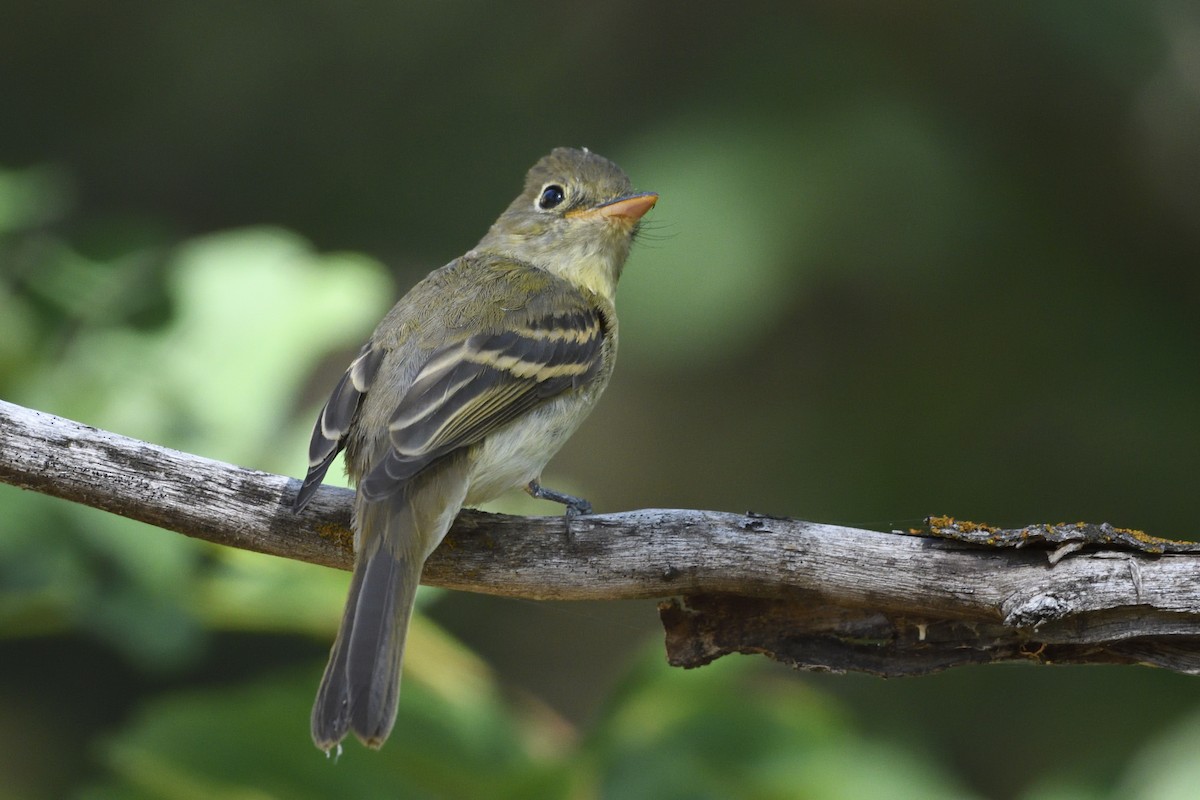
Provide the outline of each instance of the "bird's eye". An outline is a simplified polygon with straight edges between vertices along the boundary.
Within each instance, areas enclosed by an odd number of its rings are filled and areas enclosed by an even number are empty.
[[[542,192],[537,202],[538,209],[547,210],[553,209],[562,203],[565,197],[564,189],[560,185],[554,184],[549,184],[543,188]]]

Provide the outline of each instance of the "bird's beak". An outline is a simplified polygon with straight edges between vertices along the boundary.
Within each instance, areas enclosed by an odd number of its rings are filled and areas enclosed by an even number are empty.
[[[618,218],[628,222],[633,222],[638,220],[656,204],[659,195],[652,192],[645,192],[625,196],[595,207],[569,211],[565,216],[576,219],[583,218]]]

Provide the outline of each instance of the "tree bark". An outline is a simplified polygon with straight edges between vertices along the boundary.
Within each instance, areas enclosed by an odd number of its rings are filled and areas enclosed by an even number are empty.
[[[920,674],[962,664],[1015,660],[1043,663],[1145,663],[1191,673],[1200,672],[1200,547],[1103,525],[1063,524],[1004,530],[932,516],[922,530],[881,532],[762,515],[690,510],[644,510],[579,517],[513,517],[466,510],[426,566],[422,582],[445,587],[532,599],[672,598],[660,604],[671,664],[696,667],[730,652],[760,653],[801,668],[897,675]],[[164,448],[0,401],[0,481],[95,507],[218,544],[345,569],[353,564],[349,490],[323,487],[303,514],[292,514],[289,503],[300,481]]]

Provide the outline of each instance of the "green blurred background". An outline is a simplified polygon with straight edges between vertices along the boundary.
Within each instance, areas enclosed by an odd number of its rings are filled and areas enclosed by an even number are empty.
[[[603,403],[546,473],[548,484],[588,496],[601,512],[646,506],[754,510],[887,530],[939,512],[1004,524],[1088,519],[1192,539],[1200,450],[1200,10],[1186,2],[815,2],[786,5],[693,3],[86,2],[8,3],[0,11],[0,397],[140,438],[260,469],[300,475],[309,426],[330,385],[389,304],[420,276],[471,246],[519,189],[525,168],[555,145],[588,146],[622,164],[638,186],[662,195],[622,281],[622,361]],[[306,716],[343,601],[345,574],[207,545],[0,486],[0,796],[7,798],[400,797],[623,798],[1193,798],[1200,771],[1200,683],[1152,669],[987,667],[910,680],[800,674],[745,656],[686,673],[664,666],[653,603],[542,604],[426,590],[412,637],[397,732],[379,755],[351,746],[336,765],[310,747]],[[520,514],[554,511],[517,496],[497,505]]]

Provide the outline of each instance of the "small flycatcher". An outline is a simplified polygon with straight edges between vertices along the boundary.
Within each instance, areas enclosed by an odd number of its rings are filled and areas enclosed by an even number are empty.
[[[539,161],[528,173],[525,188],[474,249],[420,280],[387,314],[334,389],[315,426],[310,447],[308,473],[292,505],[299,512],[308,503],[338,452],[346,448],[346,470],[357,486],[353,519],[356,559],[346,607],[312,713],[312,738],[326,753],[351,732],[368,747],[379,748],[387,738],[395,720],[405,636],[423,566],[463,506],[485,502],[521,485],[533,496],[565,503],[569,515],[591,512],[588,502],[541,487],[540,471],[592,409],[610,379],[617,349],[616,286],[642,216],[656,204],[657,194],[636,191],[618,166],[590,151],[559,148]]]

